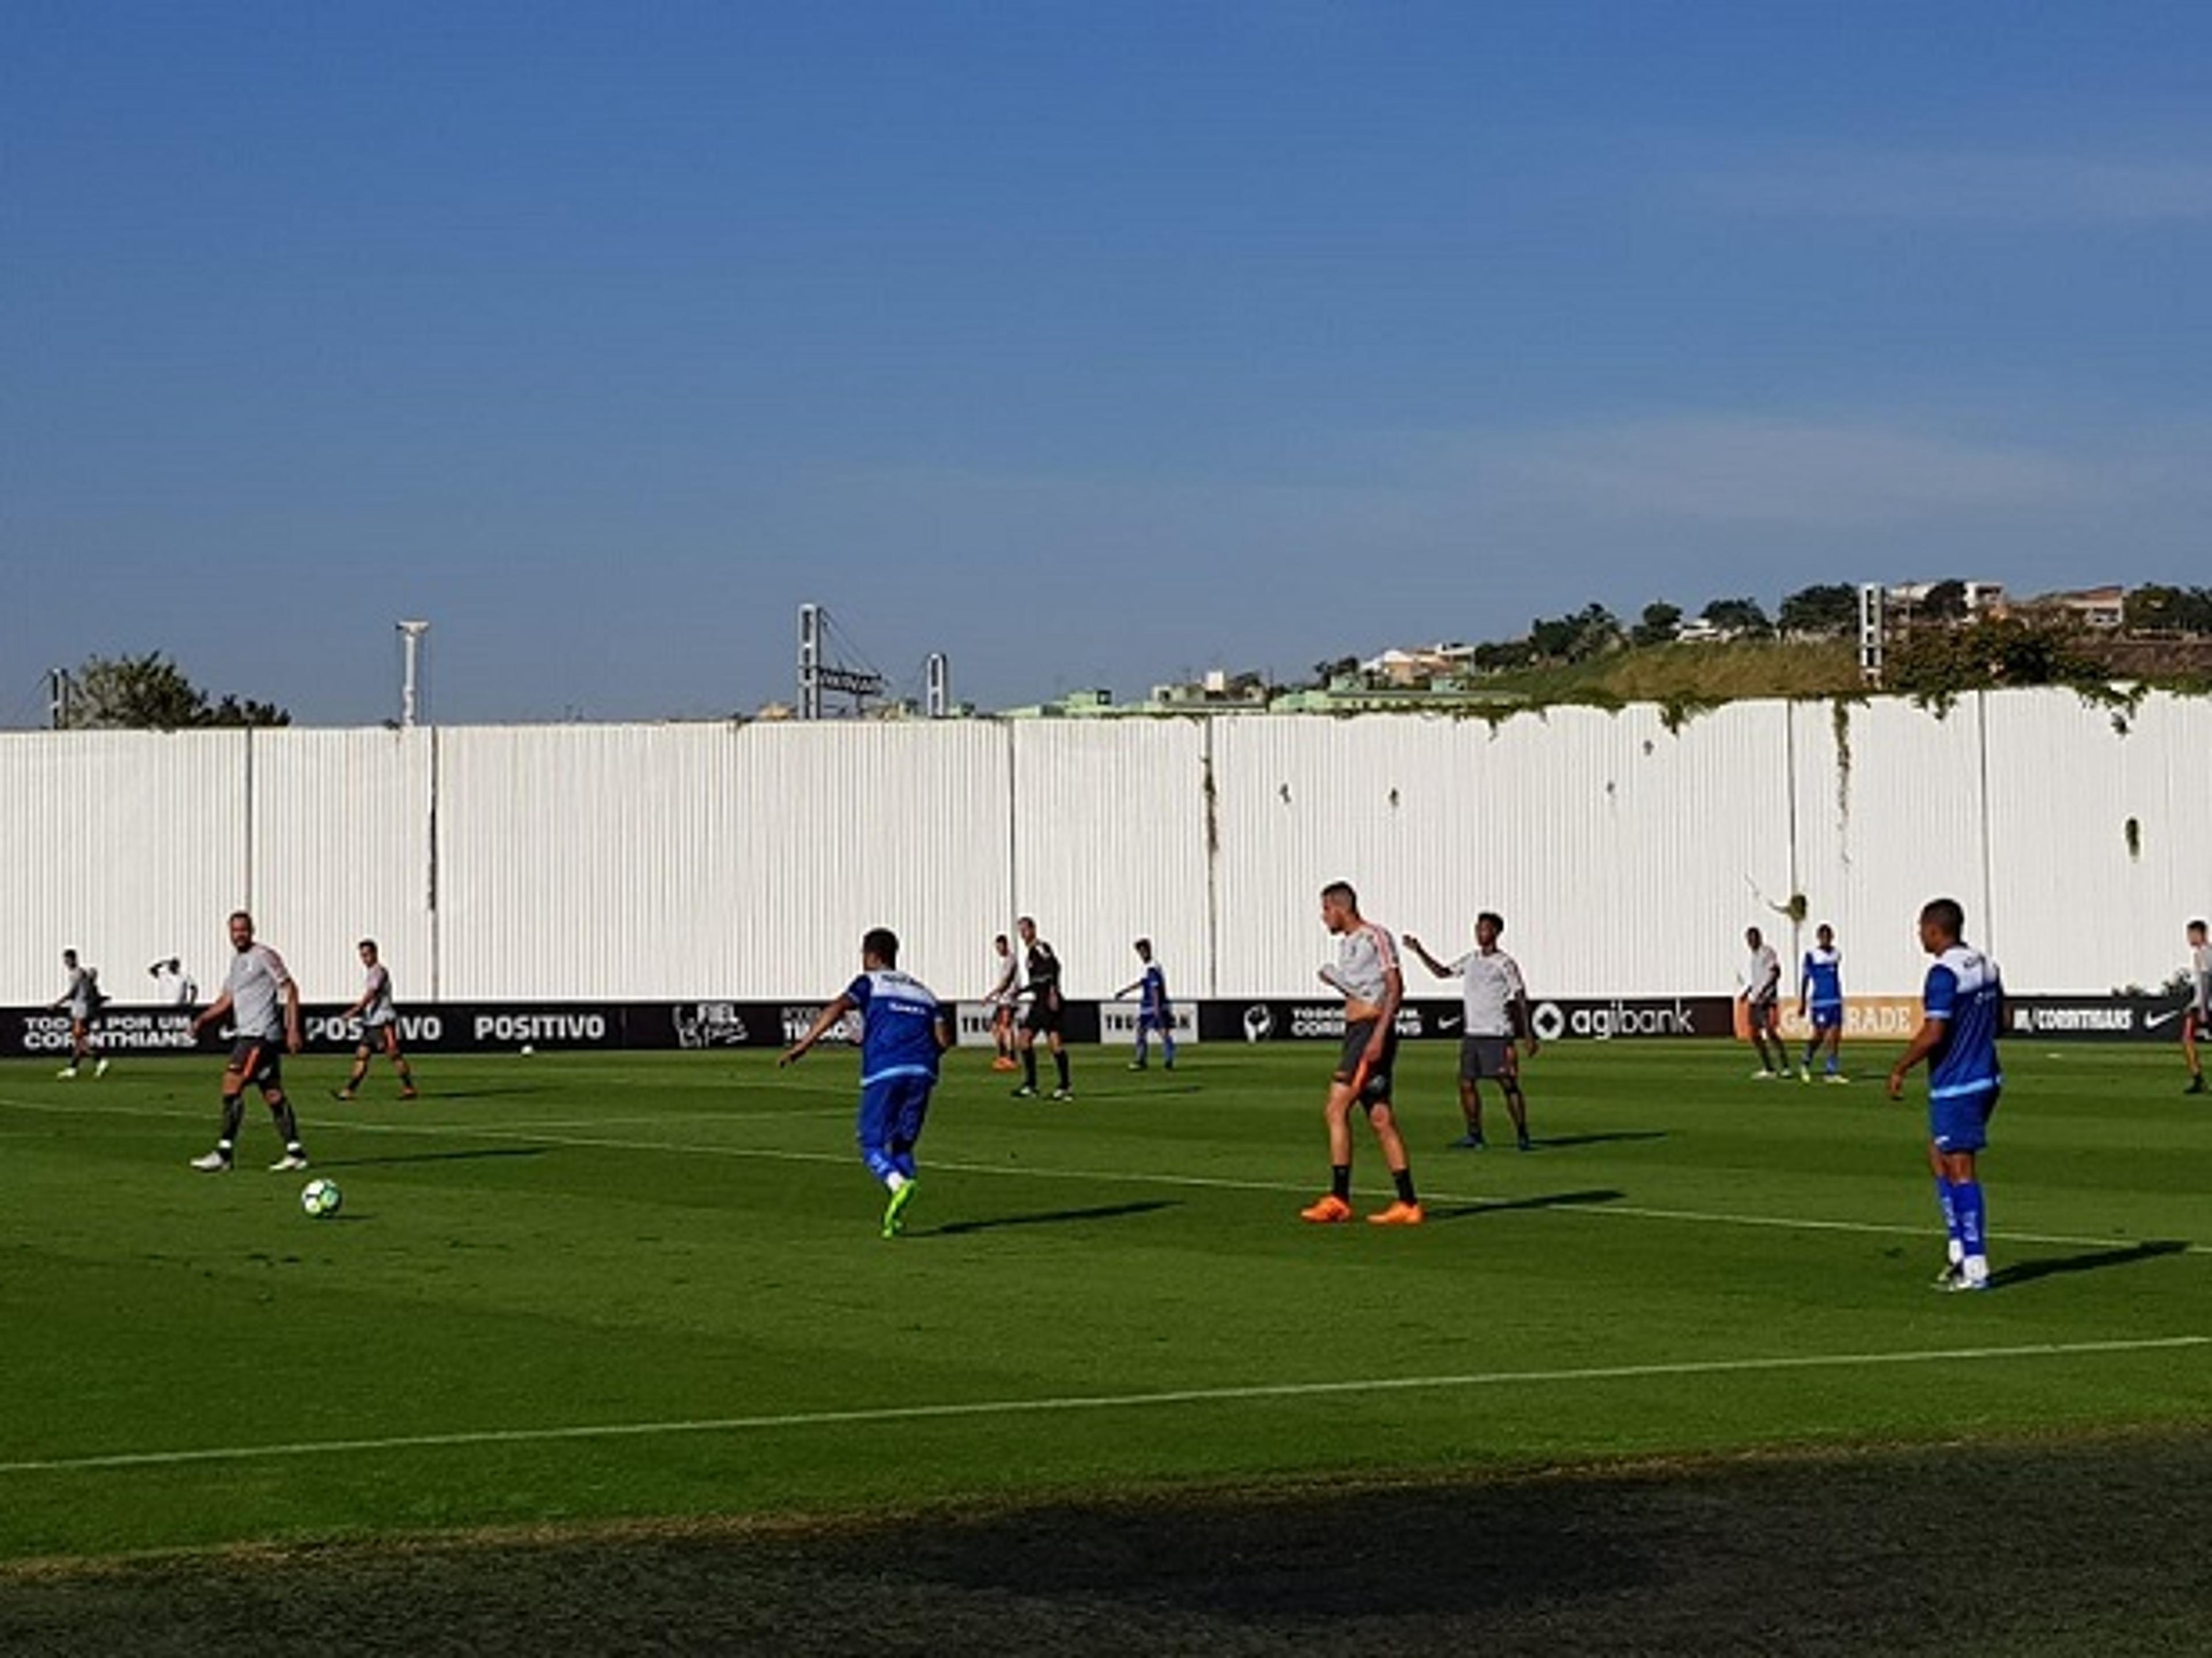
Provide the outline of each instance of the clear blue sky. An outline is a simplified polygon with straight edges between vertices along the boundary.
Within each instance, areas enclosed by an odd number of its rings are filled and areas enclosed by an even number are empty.
[[[9,0],[0,29],[0,721],[34,719],[39,670],[88,654],[165,648],[206,685],[276,699],[310,722],[368,722],[393,711],[397,616],[434,619],[435,714],[447,721],[717,714],[788,694],[794,607],[817,597],[896,681],[945,647],[961,693],[998,706],[1097,682],[1127,693],[1212,664],[1298,673],[1320,657],[1428,638],[1505,636],[1563,607],[1781,592],[1809,581],[1961,573],[2031,588],[2101,580],[2212,580],[2212,7],[2178,4],[1402,3],[191,4]]]

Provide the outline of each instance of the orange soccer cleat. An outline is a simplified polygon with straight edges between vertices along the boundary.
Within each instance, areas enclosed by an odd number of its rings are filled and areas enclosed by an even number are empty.
[[[1348,1203],[1332,1193],[1325,1196],[1300,1212],[1301,1220],[1314,1224],[1340,1224],[1354,1219],[1354,1212]]]
[[[1407,1203],[1401,1200],[1393,1202],[1386,1209],[1369,1216],[1370,1224],[1380,1225],[1418,1225],[1423,1224],[1425,1217],[1419,1203]]]

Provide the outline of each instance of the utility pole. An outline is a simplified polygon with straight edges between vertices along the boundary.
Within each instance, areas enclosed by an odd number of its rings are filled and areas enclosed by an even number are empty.
[[[71,720],[74,683],[68,670],[58,667],[50,671],[48,676],[50,728],[58,731],[67,729]]]
[[[951,677],[949,656],[944,652],[933,652],[927,657],[925,709],[927,719],[941,720],[949,717],[951,703]]]
[[[402,730],[415,728],[418,720],[421,656],[424,638],[432,624],[427,620],[401,620],[395,624],[402,640],[403,660],[399,724]]]
[[[1858,590],[1858,659],[1863,678],[1869,686],[1880,686],[1882,678],[1887,620],[1885,588],[1879,583],[1862,583]]]

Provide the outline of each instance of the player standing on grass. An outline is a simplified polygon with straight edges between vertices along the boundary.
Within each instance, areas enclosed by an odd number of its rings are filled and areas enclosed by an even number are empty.
[[[1527,1055],[1533,1058],[1538,1050],[1524,981],[1514,959],[1498,947],[1505,924],[1501,915],[1484,911],[1475,920],[1476,949],[1448,965],[1440,963],[1413,935],[1407,934],[1404,940],[1435,976],[1462,979],[1463,1019],[1459,1073],[1459,1098],[1467,1130],[1451,1148],[1478,1151],[1485,1147],[1480,1084],[1485,1078],[1498,1083],[1516,1129],[1518,1150],[1532,1150],[1514,1044],[1516,1031],[1525,1036]]]
[[[1320,978],[1346,997],[1344,1040],[1324,1110],[1332,1165],[1332,1192],[1301,1212],[1301,1218],[1315,1224],[1340,1224],[1355,1218],[1349,1197],[1352,1153],[1349,1114],[1355,1103],[1364,1108],[1396,1187],[1396,1200],[1368,1218],[1376,1224],[1420,1224],[1424,1218],[1391,1105],[1392,1072],[1398,1044],[1396,1017],[1403,999],[1402,977],[1395,941],[1387,930],[1361,917],[1353,888],[1340,881],[1323,889],[1321,899],[1322,923],[1340,940],[1338,961],[1320,971]]]
[[[376,1053],[389,1057],[401,1081],[400,1097],[405,1101],[419,1097],[410,1065],[400,1048],[398,1018],[388,969],[380,963],[377,944],[363,938],[357,949],[367,975],[362,994],[341,1017],[362,1020],[362,1033],[348,1080],[332,1096],[343,1102],[354,1099]]]
[[[1025,1080],[1012,1092],[1015,1098],[1034,1098],[1037,1092],[1034,1044],[1038,1035],[1045,1035],[1055,1064],[1058,1084],[1051,1097],[1058,1102],[1073,1100],[1070,1066],[1062,1030],[1065,1008],[1060,981],[1060,965],[1052,946],[1039,937],[1032,917],[1020,917],[1017,930],[1025,949],[1025,987],[1022,993],[1029,998],[1030,1005],[1018,1035],[1019,1056]]]
[[[991,1068],[1002,1072],[1018,1068],[1015,1056],[1017,1010],[1019,999],[1018,963],[1006,935],[1002,933],[994,936],[993,986],[984,1000],[991,1011],[992,1030],[996,1049]]]
[[[1815,947],[1806,953],[1801,968],[1800,1017],[1809,1017],[1811,1033],[1798,1069],[1801,1083],[1810,1084],[1812,1062],[1825,1045],[1826,1054],[1825,1082],[1841,1084],[1848,1080],[1839,1071],[1839,1048],[1844,1018],[1844,1003],[1840,976],[1840,953],[1835,947],[1833,928],[1825,922],[1817,928]]]
[[[61,1079],[75,1079],[82,1062],[91,1057],[93,1023],[105,999],[97,985],[97,969],[81,964],[76,950],[64,949],[61,960],[69,980],[66,990],[51,1006],[56,1011],[66,1007],[70,1023],[71,1051],[68,1063],[58,1074]],[[103,1055],[94,1063],[94,1078],[106,1075],[110,1060]]]
[[[304,1169],[308,1166],[292,1105],[283,1090],[281,1054],[300,1052],[302,1044],[299,991],[280,956],[270,946],[256,942],[251,915],[241,909],[228,917],[228,930],[234,953],[222,994],[191,1023],[192,1035],[230,1015],[234,1038],[230,1058],[222,1078],[223,1126],[216,1148],[190,1164],[201,1172],[228,1172],[244,1113],[243,1090],[250,1083],[259,1090],[285,1147],[285,1155],[270,1166],[273,1173]]]
[[[1150,939],[1139,938],[1133,946],[1144,969],[1139,979],[1116,992],[1117,1000],[1139,992],[1140,997],[1135,1039],[1135,1057],[1128,1067],[1134,1071],[1144,1071],[1148,1066],[1148,1035],[1156,1031],[1160,1038],[1165,1070],[1174,1070],[1176,1054],[1171,1011],[1164,970],[1155,960]]]
[[[1982,1291],[1990,1287],[1984,1196],[1978,1176],[1977,1153],[1987,1145],[1987,1124],[1997,1104],[2003,1081],[1996,1045],[2002,1018],[2002,987],[1996,965],[1963,941],[1963,909],[1954,900],[1938,898],[1923,907],[1917,928],[1923,950],[1936,959],[1924,981],[1923,1025],[1888,1077],[1888,1097],[1900,1099],[1909,1072],[1924,1059],[1929,1062],[1929,1162],[1948,1237],[1948,1261],[1936,1284],[1943,1290]]]
[[[780,1058],[779,1066],[794,1064],[850,1013],[862,1018],[860,1098],[855,1128],[862,1160],[889,1193],[880,1227],[887,1239],[903,1230],[903,1214],[918,1187],[914,1153],[939,1076],[940,1054],[953,1044],[948,1013],[927,988],[896,968],[900,942],[890,929],[876,928],[866,932],[861,944],[862,973],[819,1014],[809,1031]]]
[[[2199,1045],[2212,1035],[2212,942],[2208,942],[2208,923],[2200,918],[2187,924],[2187,937],[2191,950],[2191,1002],[2182,1023],[2183,1053],[2192,1079],[2184,1092],[2195,1095],[2206,1092]]]
[[[1788,1075],[1787,1053],[1778,1030],[1778,994],[1781,969],[1777,951],[1764,942],[1759,927],[1748,928],[1744,938],[1748,953],[1736,999],[1745,1006],[1749,1035],[1758,1053],[1761,1067],[1753,1079],[1770,1079]]]

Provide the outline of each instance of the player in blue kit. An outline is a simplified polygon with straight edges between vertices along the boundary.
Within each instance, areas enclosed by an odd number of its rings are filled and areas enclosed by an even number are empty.
[[[1839,1047],[1844,1020],[1844,1002],[1841,982],[1840,952],[1836,949],[1833,928],[1825,922],[1817,928],[1815,946],[1806,953],[1801,966],[1800,1016],[1808,1016],[1812,1032],[1798,1068],[1801,1084],[1811,1083],[1813,1061],[1825,1046],[1826,1055],[1824,1080],[1832,1084],[1848,1082],[1839,1069]]]
[[[863,937],[861,974],[821,1012],[808,1032],[780,1058],[779,1066],[794,1064],[848,1016],[857,1013],[862,1022],[860,1097],[857,1119],[857,1137],[863,1162],[890,1193],[882,1219],[882,1236],[889,1239],[903,1230],[903,1214],[917,1188],[915,1151],[939,1077],[940,1054],[954,1042],[949,1012],[926,987],[896,968],[900,942],[890,929],[875,928]]]
[[[1128,1068],[1141,1072],[1148,1067],[1148,1037],[1157,1032],[1161,1041],[1164,1068],[1172,1072],[1176,1058],[1172,1010],[1169,1001],[1164,971],[1154,957],[1150,939],[1139,938],[1133,946],[1144,969],[1139,980],[1116,991],[1117,999],[1136,993],[1139,996],[1135,1055]]]
[[[1985,1291],[1990,1287],[1984,1196],[1978,1176],[1977,1155],[1987,1144],[1987,1127],[2003,1085],[1996,1043],[2002,1020],[2002,986],[1996,965],[1962,940],[1964,912],[1955,901],[1937,898],[1923,908],[1917,926],[1923,950],[1936,958],[1924,981],[1923,1025],[1888,1078],[1888,1096],[1900,1099],[1908,1072],[1923,1060],[1929,1062],[1930,1139],[1929,1161],[1948,1236],[1948,1262],[1936,1285],[1943,1290]]]

